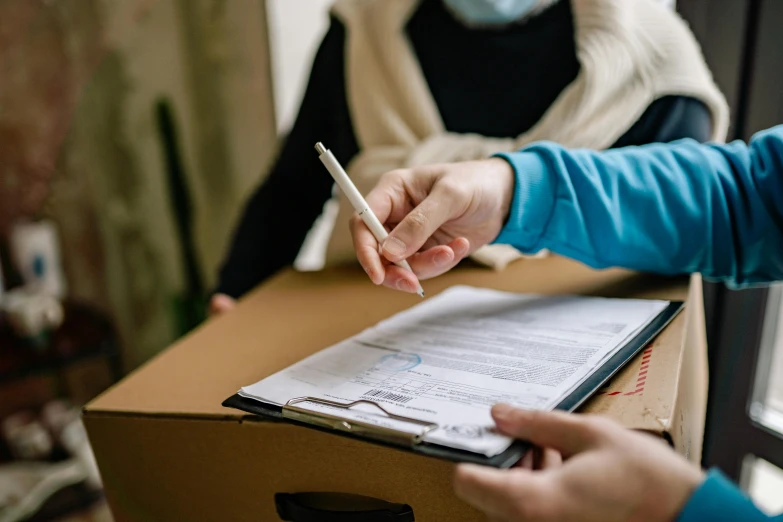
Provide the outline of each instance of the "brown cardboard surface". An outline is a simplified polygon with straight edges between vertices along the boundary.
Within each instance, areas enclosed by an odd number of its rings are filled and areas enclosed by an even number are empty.
[[[417,521],[481,521],[484,517],[455,498],[451,487],[452,466],[446,462],[280,423],[256,422],[231,423],[213,419],[194,421],[178,418],[97,416],[87,418],[87,425],[106,485],[107,495],[117,522],[222,521],[277,521],[273,500],[275,492],[320,491],[349,492],[412,505]]]
[[[582,408],[583,412],[601,414],[613,417],[629,427],[654,432],[669,440],[677,451],[696,463],[700,462],[706,400],[707,373],[706,362],[706,342],[700,277],[694,276],[691,280],[686,309],[678,318],[616,376]]]
[[[476,520],[476,514],[454,499],[450,486],[450,464],[307,429],[268,422],[246,421],[242,412],[221,407],[221,402],[241,387],[256,381],[418,302],[420,298],[373,286],[359,270],[347,269],[315,273],[285,272],[244,299],[235,311],[207,323],[86,406],[85,420],[118,520],[275,520],[270,500],[272,492],[325,490],[363,493],[413,505],[417,520]],[[613,417],[628,427],[655,432],[671,441],[677,450],[694,459],[699,453],[703,420],[706,354],[701,333],[687,334],[699,325],[700,297],[691,285],[693,301],[649,347],[616,376],[604,392],[587,403],[583,410]],[[424,284],[429,296],[457,283],[531,293],[564,293],[626,297],[686,299],[689,280],[634,275],[622,270],[593,271],[568,260],[554,257],[517,262],[502,272],[466,267]]]

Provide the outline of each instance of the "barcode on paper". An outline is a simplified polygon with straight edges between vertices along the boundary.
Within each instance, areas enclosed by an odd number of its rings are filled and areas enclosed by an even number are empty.
[[[413,397],[403,395],[390,392],[384,390],[374,389],[376,390],[371,390],[363,394],[363,397],[381,398],[401,403],[406,403],[413,399]]]

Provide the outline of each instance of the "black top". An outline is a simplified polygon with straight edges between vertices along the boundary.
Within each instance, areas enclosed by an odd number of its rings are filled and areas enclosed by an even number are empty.
[[[423,0],[407,24],[406,31],[447,131],[458,133],[476,133],[491,137],[516,137],[532,127],[579,72],[570,2],[562,0],[541,14],[521,23],[500,28],[472,29],[457,21],[440,0]],[[295,260],[307,233],[331,196],[333,181],[324,170],[313,148],[315,142],[324,141],[342,164],[347,164],[359,151],[348,108],[345,84],[345,26],[333,18],[330,27],[317,53],[297,119],[269,175],[249,201],[235,234],[227,259],[221,269],[217,291],[237,298]],[[698,100],[677,96],[667,96],[653,102],[632,128],[615,143],[615,147],[657,142],[667,142],[687,137],[706,142],[711,135],[711,116],[706,106]],[[291,201],[298,201],[297,213],[288,212]]]

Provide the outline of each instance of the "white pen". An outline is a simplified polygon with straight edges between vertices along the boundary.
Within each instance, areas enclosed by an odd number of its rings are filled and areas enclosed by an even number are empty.
[[[381,246],[384,240],[388,237],[387,231],[369,207],[366,201],[350,179],[347,174],[331,152],[322,143],[318,142],[315,147],[321,161],[354,208],[372,233]],[[405,259],[394,263],[400,267],[412,272],[411,267]],[[420,283],[417,292],[419,296],[424,297],[424,292]]]

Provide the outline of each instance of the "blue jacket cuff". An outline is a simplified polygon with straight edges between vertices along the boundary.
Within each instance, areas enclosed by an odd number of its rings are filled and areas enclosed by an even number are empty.
[[[521,152],[496,154],[497,157],[505,159],[514,169],[516,183],[508,221],[493,243],[511,245],[526,254],[534,253],[542,248],[539,244],[554,208],[556,189],[556,178],[548,167],[543,156],[534,152],[519,151]]]
[[[711,470],[708,474],[706,479],[690,498],[676,522],[701,522],[705,521],[716,522],[751,522],[762,521],[769,522],[770,518],[757,508],[747,496],[735,485],[717,470]]]

